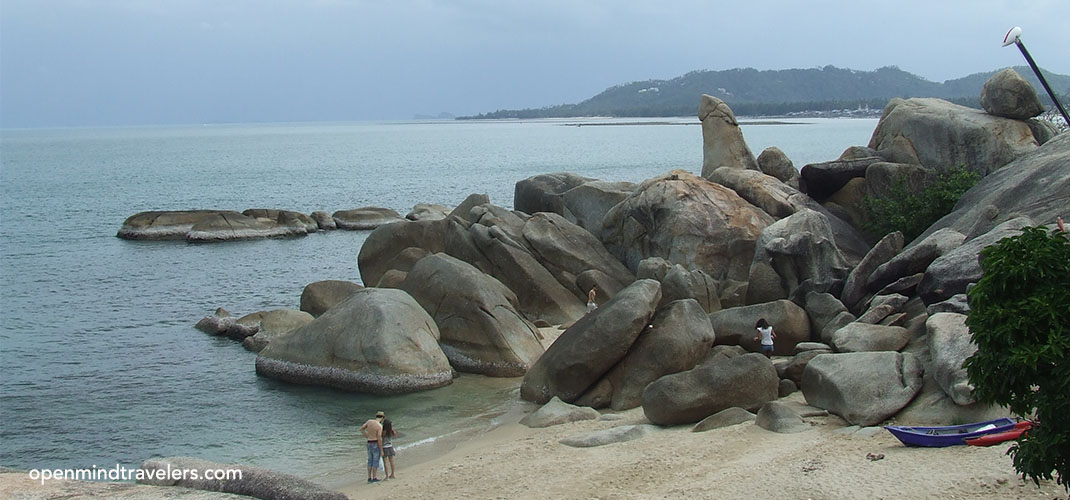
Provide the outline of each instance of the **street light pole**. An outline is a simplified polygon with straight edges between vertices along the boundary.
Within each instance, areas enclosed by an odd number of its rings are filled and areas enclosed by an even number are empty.
[[[1068,126],[1070,126],[1070,118],[1055,94],[1052,90],[1020,38],[1022,31],[1020,27],[1014,27],[1005,34],[1003,45],[1005,47],[1013,43],[1017,46],[1025,58],[1031,68],[1059,111],[1062,115]]]

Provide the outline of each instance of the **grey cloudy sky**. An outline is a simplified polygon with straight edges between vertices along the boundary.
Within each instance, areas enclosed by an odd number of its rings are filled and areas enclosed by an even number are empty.
[[[5,0],[0,3],[0,125],[7,127],[272,121],[405,119],[417,114],[462,114],[578,102],[616,84],[639,80],[672,78],[693,70],[750,67],[761,69],[805,68],[830,65],[866,71],[892,64],[935,82],[1024,63],[1017,49],[999,47],[1003,34],[1014,25],[1022,26],[1027,47],[1045,70],[1070,74],[1070,7],[1066,0],[731,1],[483,0]]]

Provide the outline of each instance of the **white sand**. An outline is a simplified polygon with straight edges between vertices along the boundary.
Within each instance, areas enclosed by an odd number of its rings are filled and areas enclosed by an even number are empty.
[[[777,434],[747,423],[700,433],[691,432],[692,425],[665,428],[637,440],[592,448],[574,448],[558,443],[561,438],[619,426],[648,423],[640,407],[620,414],[621,420],[577,422],[533,430],[518,423],[523,413],[505,415],[507,424],[421,463],[409,464],[403,452],[397,457],[398,479],[368,485],[363,471],[340,489],[354,499],[587,499],[706,498],[729,499],[1050,499],[1067,497],[1062,487],[1048,481],[1039,487],[1016,477],[1004,444],[991,447],[906,448],[882,428],[869,436],[839,432],[848,425],[837,416],[806,418],[813,427],[809,431],[793,434]],[[543,328],[545,347],[562,333],[556,328]],[[804,404],[801,392],[785,399]],[[881,460],[867,460],[867,454],[885,455]]]
[[[530,429],[517,423],[507,424],[430,461],[414,465],[406,464],[404,456],[398,456],[398,479],[369,485],[363,476],[341,489],[352,498],[385,499],[513,498],[547,499],[566,498],[590,499],[679,498],[882,499],[1039,499],[1066,498],[1063,488],[1051,482],[1037,486],[1016,477],[1004,444],[992,447],[906,448],[883,429],[871,437],[838,433],[846,424],[836,416],[809,418],[812,430],[795,434],[775,434],[748,423],[701,433],[690,432],[691,426],[668,427],[637,440],[594,448],[573,448],[557,443],[560,438],[621,425],[647,423],[640,408],[623,413],[623,420],[578,422],[541,429]],[[866,455],[883,454],[885,458],[871,462]],[[798,393],[789,399],[802,400]]]

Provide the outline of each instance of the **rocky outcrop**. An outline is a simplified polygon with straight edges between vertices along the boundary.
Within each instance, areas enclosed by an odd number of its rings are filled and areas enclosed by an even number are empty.
[[[702,124],[703,154],[702,177],[708,177],[716,168],[725,167],[758,170],[758,164],[744,139],[738,123],[732,111],[726,103],[715,97],[705,94],[701,96],[698,117]]]
[[[550,212],[559,214],[569,221],[587,230],[596,235],[601,234],[603,217],[610,209],[629,195],[636,188],[635,184],[628,182],[610,182],[584,177],[570,173],[556,173],[539,175],[517,182],[514,192],[514,205],[516,209],[526,213]]]
[[[341,280],[323,280],[306,285],[302,291],[299,309],[314,316],[319,316],[334,306],[343,301],[355,292],[363,288],[359,283]]]
[[[606,376],[613,388],[610,406],[617,411],[641,406],[643,391],[647,385],[665,375],[693,369],[707,354],[715,341],[714,330],[706,314],[695,300],[687,299],[673,302],[658,310],[650,321],[649,325],[633,344],[626,355],[612,369]]]
[[[941,229],[949,228],[961,233],[971,239],[990,230],[996,226],[1017,217],[1025,216],[1040,224],[1053,224],[1057,216],[1066,216],[1067,201],[1070,197],[1070,175],[1066,174],[1070,159],[1070,134],[1063,133],[1032,152],[1019,158],[1005,167],[983,178],[960,199],[952,213],[939,220],[924,233],[921,238]]]
[[[383,225],[398,221],[405,220],[394,210],[380,207],[369,206],[355,209],[343,210],[336,211],[332,215],[335,220],[338,229],[353,230],[371,230]]]
[[[987,113],[997,116],[1020,120],[1032,118],[1044,112],[1044,108],[1034,88],[1012,68],[1006,68],[989,78],[984,84],[980,98],[981,106]]]
[[[892,416],[905,406],[915,397],[922,387],[922,366],[914,355],[908,353],[886,352],[866,352],[860,353],[825,354],[814,357],[808,364],[804,372],[801,387],[807,404],[827,410],[842,417],[853,425],[869,426],[877,424]]]
[[[660,257],[689,269],[702,270],[720,282],[727,280],[746,281],[750,265],[754,255],[754,245],[761,230],[773,222],[771,217],[744,200],[731,190],[683,171],[675,171],[670,174],[652,178],[642,183],[633,194],[609,211],[605,218],[605,229],[601,238],[607,249],[631,270],[636,270],[640,261],[650,257]],[[716,245],[707,244],[713,241],[726,243]]]
[[[833,333],[831,341],[835,349],[840,352],[898,351],[907,345],[910,339],[910,334],[904,327],[854,322],[843,327]]]
[[[588,231],[567,221],[560,215],[553,213],[539,213],[532,216],[523,226],[523,238],[532,250],[533,255],[564,284],[575,285],[575,276],[585,271],[593,269],[601,271],[618,282],[621,287],[634,281],[634,275],[622,263],[609,253],[597,238]]]
[[[652,280],[638,280],[622,290],[610,301],[579,319],[561,334],[525,375],[520,394],[523,399],[542,404],[556,395],[566,402],[573,402],[623,358],[637,338],[649,323],[661,296],[659,283]]]
[[[446,218],[450,214],[451,209],[442,205],[421,203],[415,205],[411,211],[405,215],[405,219],[414,221],[421,220],[441,220]]]
[[[257,329],[253,335],[245,337],[242,342],[246,349],[255,352],[259,352],[273,339],[291,332],[312,321],[314,317],[307,312],[289,309],[278,309],[267,311],[263,311],[251,314],[239,319],[237,323],[254,323]]]
[[[370,233],[360,249],[357,261],[362,281],[368,284],[378,283],[384,273],[394,268],[394,262],[405,249],[413,247],[422,249],[429,253],[436,253],[444,251],[445,232],[447,225],[440,221],[407,221],[380,226]]]
[[[773,146],[767,148],[760,153],[756,160],[761,172],[772,176],[778,179],[785,184],[797,190],[800,189],[800,174],[798,170],[784,152],[777,147]]]
[[[938,99],[925,98],[894,99],[886,106],[868,146],[875,149],[889,162],[919,164],[935,171],[942,171],[963,166],[984,176],[999,169],[1024,154],[1037,149],[1037,143],[1028,125],[1022,121],[994,116],[981,111]]]
[[[944,229],[924,237],[920,237],[903,251],[876,268],[866,280],[865,289],[870,292],[876,293],[886,286],[901,278],[924,272],[932,262],[941,256],[961,246],[965,239],[965,235],[950,229]]]
[[[896,231],[885,236],[875,245],[851,271],[846,278],[841,296],[841,301],[851,312],[860,312],[858,306],[867,295],[866,284],[869,278],[876,269],[896,256],[902,251],[904,244],[904,235],[900,232]]]
[[[337,224],[332,216],[325,211],[315,211],[310,214],[310,216],[316,223],[319,229],[324,231],[337,229]]]
[[[182,457],[148,459],[139,468],[152,478],[139,481],[139,483],[160,486],[174,486],[181,487],[174,490],[175,494],[180,494],[184,488],[228,493],[266,500],[289,500],[297,498],[311,500],[347,500],[347,496],[339,492],[329,490],[319,485],[293,475],[241,464],[222,464],[194,458]],[[176,478],[171,472],[180,470],[187,471],[227,470],[236,470],[241,472],[240,477],[223,480],[205,478],[203,474],[196,476],[184,474]],[[170,498],[170,494],[161,492],[161,498]]]
[[[275,209],[248,209],[242,212],[243,215],[257,219],[267,224],[274,224],[282,226],[296,226],[303,227],[306,233],[312,233],[317,232],[320,228],[318,223],[310,216],[299,212]]]
[[[499,377],[518,377],[523,375],[543,352],[536,328],[518,313],[516,295],[499,281],[481,272],[471,265],[443,253],[437,253],[421,259],[413,268],[399,287],[413,297],[434,319],[441,335],[439,344],[452,366],[459,371]]]
[[[797,343],[811,341],[811,331],[809,319],[805,311],[790,300],[779,300],[770,302],[726,309],[709,314],[709,318],[715,332],[717,344],[738,345],[749,351],[755,352],[759,350],[759,344],[753,339],[757,335],[755,324],[759,318],[765,318],[773,327],[776,334],[774,355],[790,355]]]
[[[955,295],[966,293],[969,284],[978,282],[983,275],[978,257],[984,248],[997,242],[1002,239],[1020,234],[1023,227],[1035,225],[1034,221],[1026,217],[1019,217],[1003,223],[982,235],[967,241],[962,245],[936,258],[926,269],[924,276],[918,284],[917,292],[926,304],[935,304],[946,300]]]
[[[967,372],[962,363],[976,352],[977,346],[971,342],[971,335],[965,323],[967,317],[961,314],[949,313],[937,313],[926,319],[926,328],[928,336],[932,375],[943,391],[959,405],[969,405],[974,403],[973,388],[969,381]]]
[[[826,292],[833,289],[838,293],[851,268],[836,244],[828,218],[816,211],[804,209],[763,229],[757,242],[754,256],[749,270],[750,280],[747,296],[747,303],[760,303],[789,297],[805,282],[808,291]]]
[[[308,324],[286,335],[274,339],[258,356],[256,362],[256,374],[295,383],[327,386],[349,391],[377,394],[400,394],[439,387],[452,383],[452,371],[445,355],[439,347],[439,330],[432,319],[411,296],[401,290],[366,288],[358,291]]]
[[[700,270],[689,270],[678,264],[672,264],[661,258],[653,257],[641,261],[637,273],[637,279],[653,279],[659,281],[662,286],[662,300],[659,307],[674,301],[686,299],[695,299],[705,312],[709,313],[722,309],[716,281],[706,273]]]
[[[802,197],[798,191],[772,176],[756,170],[749,170],[727,167],[720,167],[704,177],[711,181],[731,189],[748,202],[756,206],[776,219],[787,217],[797,212],[801,207]]]
[[[806,186],[806,193],[818,201],[823,201],[844,187],[850,181],[855,178],[864,177],[869,166],[875,163],[883,161],[882,157],[874,156],[846,160],[842,159],[804,165],[800,173],[801,182]]]
[[[555,396],[548,402],[535,411],[522,418],[519,423],[530,428],[543,428],[577,421],[590,420],[597,420],[601,416],[597,410],[589,407],[582,407],[566,403]]]
[[[647,386],[642,395],[642,406],[647,419],[658,425],[673,425],[696,422],[733,406],[755,411],[768,401],[777,400],[779,380],[771,362],[761,354],[751,353],[741,356],[704,363],[691,370],[665,376]]]

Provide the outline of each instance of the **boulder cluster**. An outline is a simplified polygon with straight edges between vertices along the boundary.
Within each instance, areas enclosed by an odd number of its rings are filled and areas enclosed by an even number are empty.
[[[808,405],[833,413],[856,425],[869,426],[894,417],[901,422],[936,423],[985,418],[1001,411],[975,402],[961,363],[974,352],[965,323],[967,288],[981,277],[979,250],[1025,226],[1051,223],[1067,210],[1070,197],[1070,134],[1047,134],[1014,75],[1003,72],[985,86],[985,112],[933,99],[895,99],[888,104],[868,146],[849,147],[838,160],[794,168],[783,152],[771,147],[754,159],[728,106],[712,96],[701,97],[704,155],[701,176],[680,169],[638,183],[610,182],[564,173],[537,175],[516,183],[514,210],[495,205],[484,195],[472,195],[443,217],[385,223],[370,233],[357,258],[364,286],[350,284],[330,294],[307,292],[311,321],[269,340],[256,360],[257,373],[286,380],[381,394],[427,389],[450,383],[452,371],[523,378],[520,397],[531,402],[622,410],[641,406],[649,422],[660,425],[735,420],[754,412],[763,428],[800,429],[791,409],[766,404],[801,388]],[[862,197],[886,197],[891,180],[905,174],[918,187],[935,174],[961,165],[984,176],[949,214],[912,242],[901,234],[871,235],[859,229]],[[777,331],[774,359],[758,354],[754,324],[764,317]],[[544,342],[540,326],[564,329],[554,342]],[[596,285],[596,310],[587,311],[588,292]]]
[[[220,210],[146,211],[130,216],[125,220],[117,234],[119,238],[135,240],[183,240],[200,243],[239,240],[304,236],[310,233],[340,229],[353,230],[369,230],[385,224],[401,220],[442,219],[449,209],[438,205],[419,204],[404,218],[391,208],[369,207],[337,211],[332,214],[322,211],[315,211],[308,215],[293,211],[273,209],[248,209],[242,212]]]

